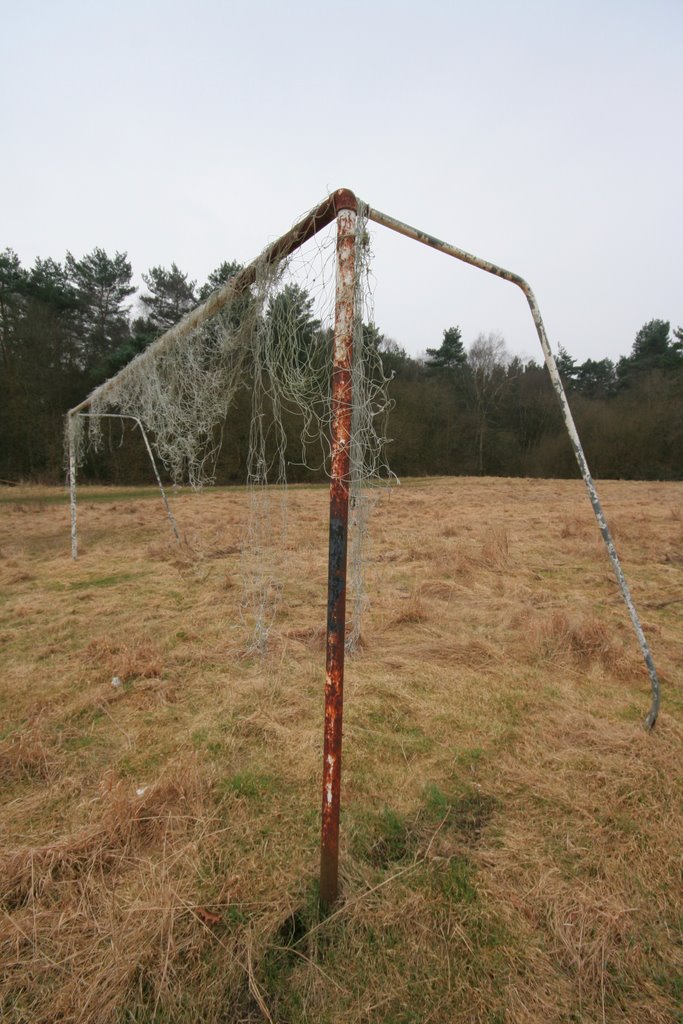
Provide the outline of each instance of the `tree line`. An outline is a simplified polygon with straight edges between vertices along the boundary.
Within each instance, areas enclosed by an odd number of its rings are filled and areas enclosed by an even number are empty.
[[[28,269],[11,248],[0,254],[0,479],[6,482],[29,480],[56,483],[63,478],[62,426],[64,413],[240,269],[238,262],[223,262],[200,287],[174,264],[154,267],[144,274],[137,316],[132,311],[132,267],[125,252],[110,256],[100,247],[78,260],[68,251],[63,262],[40,258]],[[390,466],[400,476],[449,474],[563,477],[576,475],[577,469],[546,369],[534,361],[511,356],[500,334],[481,334],[466,348],[458,325],[445,328],[441,341],[420,358],[410,357],[398,342],[383,335],[376,325],[366,325],[367,339],[380,350],[394,404],[388,427]],[[638,329],[628,354],[617,361],[588,359],[579,363],[560,347],[557,362],[593,473],[599,477],[683,479],[683,330],[655,318]],[[149,482],[150,471],[140,439],[113,422],[108,425],[110,444],[84,467],[85,477],[98,482]],[[217,468],[218,482],[243,481],[249,437],[250,400],[244,393],[238,397],[223,428],[226,437]],[[313,302],[303,289],[291,286],[277,301],[290,303],[302,346],[319,326],[312,313]],[[293,479],[311,478],[304,468],[294,468]],[[287,424],[294,451],[297,423]]]

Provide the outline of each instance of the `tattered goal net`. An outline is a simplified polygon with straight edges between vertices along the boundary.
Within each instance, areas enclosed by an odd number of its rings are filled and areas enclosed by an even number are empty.
[[[193,326],[193,314],[166,334],[99,388],[67,419],[68,443],[73,471],[103,443],[103,422],[114,413],[137,421],[149,435],[158,456],[173,482],[198,488],[215,480],[216,462],[222,446],[232,442],[225,434],[226,419],[240,388],[252,396],[246,480],[250,493],[250,512],[242,544],[242,566],[245,585],[244,610],[253,649],[264,650],[283,581],[278,573],[279,554],[285,545],[286,509],[282,499],[291,463],[330,475],[332,430],[332,376],[336,291],[336,225],[333,221],[289,253],[268,247],[258,259],[226,283],[199,309],[206,314]],[[352,291],[353,299],[351,377],[352,405],[349,455],[351,612],[347,632],[346,649],[357,647],[364,604],[363,563],[373,484],[392,477],[385,457],[385,429],[389,400],[373,319],[370,264],[371,254],[365,207],[359,203],[356,217]]]

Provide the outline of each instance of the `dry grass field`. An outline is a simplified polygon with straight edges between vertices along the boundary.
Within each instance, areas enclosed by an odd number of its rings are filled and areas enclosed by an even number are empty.
[[[375,509],[362,649],[347,662],[342,803],[342,899],[331,917],[319,919],[317,901],[327,524],[325,488],[290,488],[288,538],[280,555],[286,584],[265,657],[250,654],[243,618],[240,547],[248,500],[243,489],[178,495],[172,500],[184,542],[174,545],[156,492],[83,488],[80,498],[81,558],[70,562],[66,496],[45,488],[0,490],[0,839],[0,1018],[7,1024],[170,1024],[174,1022],[272,1022],[276,1024],[520,1024],[566,1022],[683,1022],[683,484],[606,483],[599,488],[663,682],[662,714],[651,735],[641,725],[649,704],[649,683],[581,482],[445,479],[410,482],[382,494]]]

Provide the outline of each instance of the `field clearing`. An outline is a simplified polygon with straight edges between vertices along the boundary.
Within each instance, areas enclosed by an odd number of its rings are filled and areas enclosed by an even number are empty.
[[[649,681],[581,481],[459,479],[409,481],[380,495],[374,514],[367,577],[370,602],[360,652],[347,660],[342,795],[342,902],[327,920],[317,916],[327,546],[327,490],[319,487],[290,487],[287,542],[280,555],[285,586],[265,657],[250,654],[243,616],[241,544],[249,497],[240,489],[176,495],[172,504],[184,542],[174,545],[157,491],[80,488],[80,559],[71,563],[67,498],[54,488],[0,489],[0,769],[1,1019],[8,1024],[166,1024],[192,1021],[357,1024],[520,1024],[566,1022],[681,1024],[683,1015],[683,483],[604,482],[599,489],[662,682],[662,712],[652,734],[641,727],[650,702]]]

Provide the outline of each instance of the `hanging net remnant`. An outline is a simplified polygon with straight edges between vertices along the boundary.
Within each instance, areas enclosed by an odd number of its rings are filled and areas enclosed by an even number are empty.
[[[89,396],[87,425],[76,416],[66,417],[77,464],[81,464],[87,450],[98,450],[102,443],[101,415],[112,412],[136,417],[144,425],[164,466],[176,484],[189,483],[194,489],[214,481],[220,446],[231,442],[225,435],[226,418],[238,391],[245,387],[252,395],[246,475],[250,496],[250,514],[242,544],[242,570],[245,582],[244,617],[249,624],[253,648],[264,650],[282,585],[280,556],[285,546],[286,506],[283,500],[290,466],[330,472],[331,376],[335,303],[336,235],[334,222],[284,259],[272,259],[272,248],[254,263],[244,286],[238,273],[228,301],[195,329],[176,338],[172,330]],[[370,278],[371,251],[365,210],[360,204],[357,219],[356,276],[352,379],[353,385],[351,456],[350,574],[351,609],[346,647],[355,648],[360,640],[360,620],[365,602],[362,567],[373,484],[392,477],[385,458],[385,423],[390,404],[373,318]]]

